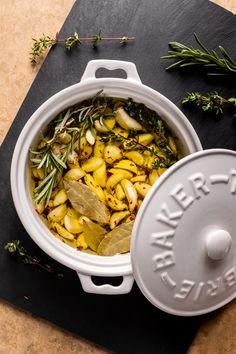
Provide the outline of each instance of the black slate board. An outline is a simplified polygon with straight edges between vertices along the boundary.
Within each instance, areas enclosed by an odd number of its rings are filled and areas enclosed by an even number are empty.
[[[194,31],[203,39],[206,45],[212,48],[222,44],[233,53],[236,46],[236,19],[232,14],[205,0],[135,0],[82,0],[75,3],[60,33],[60,37],[66,37],[76,30],[81,36],[96,33],[102,28],[103,34],[116,35],[130,34],[137,37],[135,42],[122,47],[117,43],[102,43],[95,51],[88,43],[67,53],[62,46],[57,46],[50,52],[19,111],[15,120],[1,148],[0,169],[0,223],[1,227],[0,252],[0,296],[18,306],[110,349],[117,353],[141,354],[146,353],[185,353],[197,330],[206,317],[184,318],[168,315],[160,311],[150,304],[135,286],[130,294],[121,296],[103,296],[86,294],[82,290],[76,273],[56,263],[41,251],[30,239],[18,219],[11,197],[9,180],[10,164],[13,149],[18,136],[25,123],[34,111],[49,97],[60,90],[79,81],[88,61],[99,58],[127,60],[135,62],[143,83],[163,93],[181,108],[181,99],[188,91],[197,90],[202,91],[217,90],[223,95],[228,96],[235,95],[234,82],[226,80],[219,81],[207,79],[200,75],[180,72],[167,73],[164,69],[167,63],[160,60],[160,55],[166,54],[168,41],[173,40],[195,45],[192,35]],[[222,147],[236,149],[236,127],[231,116],[227,116],[217,122],[199,113],[185,110],[186,114],[198,133],[204,148]],[[20,239],[31,254],[40,257],[44,262],[54,265],[56,272],[51,274],[32,266],[28,266],[13,258],[3,249],[4,244],[13,239]],[[64,277],[57,277],[58,272],[64,273]]]

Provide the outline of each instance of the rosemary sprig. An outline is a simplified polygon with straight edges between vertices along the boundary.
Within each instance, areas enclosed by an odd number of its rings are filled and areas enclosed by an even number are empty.
[[[70,50],[75,44],[79,45],[87,41],[91,42],[92,46],[95,47],[102,41],[119,41],[120,44],[124,44],[135,39],[135,37],[121,36],[123,37],[102,37],[101,32],[100,30],[99,33],[94,35],[90,37],[80,37],[76,31],[74,34],[64,39],[58,38],[58,34],[54,37],[42,34],[44,35],[38,39],[32,38],[33,42],[30,54],[30,61],[32,65],[36,64],[38,59],[44,54],[45,50],[54,46],[60,43],[65,44],[66,49]]]
[[[47,264],[43,264],[39,258],[38,257],[29,255],[24,247],[21,245],[20,240],[11,240],[13,241],[7,243],[4,248],[5,248],[6,252],[7,250],[10,254],[14,255],[18,255],[22,259],[23,263],[28,264],[34,265],[50,273],[51,273],[54,271],[53,267]]]
[[[40,142],[38,147],[31,151],[31,157],[32,169],[40,170],[43,171],[44,178],[39,180],[33,191],[34,202],[38,205],[41,201],[45,202],[46,207],[48,204],[54,187],[61,175],[63,170],[67,169],[67,160],[75,145],[78,151],[80,151],[80,143],[81,137],[85,135],[86,130],[89,129],[95,134],[93,126],[95,120],[101,117],[106,109],[107,105],[105,97],[103,97],[103,101],[101,101],[101,97],[102,91],[100,90],[94,97],[90,103],[84,102],[84,105],[71,108],[60,114],[57,120],[52,122],[46,136]]]
[[[174,41],[169,43],[170,50],[168,51],[168,55],[162,56],[161,59],[173,59],[176,61],[167,67],[166,70],[195,66],[199,67],[204,68],[207,74],[212,76],[219,75],[236,75],[236,61],[234,61],[226,50],[222,46],[218,46],[219,51],[221,55],[217,54],[216,50],[208,50],[202,43],[194,32],[195,39],[200,48],[196,49]]]
[[[236,98],[232,97],[227,99],[221,96],[216,92],[210,92],[203,95],[199,92],[190,92],[192,93],[188,93],[186,97],[182,100],[182,104],[187,104],[198,107],[203,111],[206,112],[206,111],[211,112],[217,114],[215,115],[223,114],[225,108],[229,107],[230,108],[234,108],[232,109],[236,110]]]

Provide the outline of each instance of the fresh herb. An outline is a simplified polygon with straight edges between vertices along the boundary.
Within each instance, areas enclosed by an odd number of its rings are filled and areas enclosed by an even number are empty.
[[[157,113],[148,109],[142,104],[134,102],[130,99],[124,104],[124,110],[127,103],[127,111],[144,126],[147,132],[156,133],[156,138],[155,143],[159,149],[156,149],[152,146],[146,146],[139,142],[138,134],[143,132],[130,129],[128,137],[118,134],[106,127],[106,117],[114,117],[116,110],[114,103],[114,99],[103,95],[101,90],[92,98],[84,101],[66,110],[58,115],[48,126],[43,136],[36,147],[31,150],[31,168],[34,186],[33,187],[33,198],[39,213],[46,208],[50,208],[50,201],[53,191],[60,180],[65,170],[70,166],[69,162],[79,158],[83,144],[87,144],[94,145],[97,134],[103,143],[125,141],[124,144],[128,150],[136,147],[140,152],[149,151],[151,156],[155,156],[155,160],[158,160],[159,165],[167,167],[170,161],[176,162],[178,158],[176,150],[171,149],[170,139],[171,135],[169,131],[160,118]],[[166,155],[166,160],[161,156]]]
[[[206,112],[211,112],[217,115],[222,114],[223,114],[225,108],[232,108],[236,111],[236,98],[232,97],[227,99],[221,96],[216,92],[210,92],[203,95],[201,93],[197,92],[192,92],[187,94],[187,95],[182,101],[183,104],[193,105],[191,106],[199,107],[202,111]]]
[[[92,46],[95,47],[102,41],[119,41],[120,44],[124,44],[135,39],[135,37],[121,36],[123,37],[102,37],[100,30],[99,33],[94,35],[90,37],[80,37],[76,31],[74,34],[64,39],[58,38],[58,35],[52,37],[44,35],[38,39],[32,38],[33,43],[30,54],[30,61],[32,65],[36,64],[38,59],[42,56],[46,49],[50,48],[60,43],[65,44],[66,49],[70,50],[75,44],[79,45],[83,42],[87,41],[91,42]]]
[[[157,160],[156,158],[152,164],[152,168],[154,169],[158,169],[160,166],[160,162],[159,164],[158,158]]]
[[[85,135],[85,132],[89,129],[94,132],[93,125],[95,120],[102,116],[107,107],[107,103],[105,97],[102,102],[100,96],[103,91],[99,91],[94,97],[90,102],[86,101],[82,104],[69,109],[61,113],[58,118],[51,123],[45,137],[41,141],[36,150],[31,150],[31,158],[32,168],[43,171],[44,179],[34,188],[33,193],[35,203],[37,204],[44,200],[46,206],[47,206],[54,188],[64,169],[67,169],[67,164],[68,157],[72,152],[73,146],[77,146],[78,150],[80,150],[80,143],[81,137]]]
[[[46,36],[44,35],[38,39],[32,38],[33,42],[33,44],[31,50],[32,50],[30,54],[30,61],[32,65],[35,65],[37,61],[38,57],[42,56],[42,55],[47,48],[50,48],[54,46],[57,42],[57,38],[51,38],[50,36]]]
[[[195,33],[194,36],[197,44],[201,47],[196,49],[177,42],[170,42],[169,45],[170,49],[167,55],[160,57],[163,59],[172,59],[176,60],[175,62],[166,68],[166,70],[189,67],[194,66],[200,67],[205,69],[207,75],[236,75],[236,61],[233,60],[230,55],[222,46],[218,46],[219,54],[214,50],[208,50],[202,43],[199,39]]]
[[[80,44],[82,43],[79,37],[77,32],[74,32],[73,36],[71,36],[67,38],[66,37],[65,43],[66,49],[70,50],[72,46],[76,43]]]
[[[116,142],[123,141],[125,139],[124,136],[123,136],[119,134],[115,134],[115,133],[111,131],[106,133],[101,137],[101,139],[100,140],[105,143],[110,142],[108,141]]]
[[[38,257],[29,255],[24,247],[21,245],[20,240],[11,240],[13,241],[7,243],[4,248],[11,254],[20,256],[23,262],[23,263],[28,264],[35,265],[48,272],[51,273],[54,271],[53,267],[47,264],[43,264],[39,258]],[[58,272],[58,276],[62,276],[62,274]]]
[[[110,141],[113,142],[126,141],[126,147],[131,148],[129,149],[137,148],[138,146],[138,151],[142,154],[146,151],[150,152],[150,156],[155,156],[154,168],[158,168],[163,163],[164,167],[168,167],[169,166],[169,162],[158,154],[158,152],[151,146],[146,146],[139,142],[136,136],[138,133],[138,131],[133,131],[131,130],[128,137],[124,137],[123,135],[117,134],[111,131],[106,133],[103,137],[102,135],[101,141],[105,142],[106,143]],[[166,152],[169,158],[170,157],[175,163],[177,160],[177,156],[175,156],[169,146],[168,149],[164,143],[161,144],[163,145],[159,144],[158,146],[160,150],[164,151],[161,147],[161,146],[166,148]]]
[[[91,42],[94,48],[95,47],[96,47],[102,39],[101,35],[101,31],[99,31],[99,33],[95,35],[92,36],[92,38]]]
[[[157,138],[156,144],[161,151],[165,152],[170,159],[171,160],[176,158],[175,154],[172,150],[169,145],[169,136],[171,135],[169,129],[165,126],[163,121],[156,112],[146,107],[144,104],[135,102],[130,98],[125,102],[124,109],[130,116],[135,118],[148,132],[156,134]],[[149,150],[153,154],[151,147],[145,147],[145,150]]]
[[[145,104],[134,102],[130,97],[125,103],[124,108],[125,110],[130,116],[135,118],[140,124],[146,128],[148,132],[157,133],[158,135],[162,135],[163,137],[166,132],[166,128],[164,126],[163,122],[159,116],[155,111],[151,110],[144,105]]]

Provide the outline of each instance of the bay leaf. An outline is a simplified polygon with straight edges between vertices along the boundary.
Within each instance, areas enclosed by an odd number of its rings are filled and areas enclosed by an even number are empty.
[[[83,223],[83,232],[85,240],[85,241],[90,248],[94,251],[96,252],[99,245],[107,232],[105,228],[104,228],[100,225],[90,220],[84,220]]]
[[[78,181],[64,179],[64,186],[69,200],[73,208],[81,214],[101,224],[105,224],[109,223],[109,213],[107,207],[100,201],[95,193],[89,188],[84,184]]]
[[[130,251],[130,243],[132,230],[134,222],[135,221],[132,221],[127,223],[123,223],[114,228],[112,231],[106,234],[101,242],[98,247],[97,250],[98,255],[105,256],[112,256],[119,253],[125,253]]]

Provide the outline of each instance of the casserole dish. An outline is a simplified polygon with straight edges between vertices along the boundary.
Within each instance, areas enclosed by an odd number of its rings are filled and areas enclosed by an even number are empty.
[[[185,116],[177,107],[164,96],[152,89],[142,84],[135,65],[129,62],[109,60],[95,60],[89,62],[79,83],[62,90],[50,98],[38,108],[25,125],[17,141],[12,159],[11,172],[11,185],[13,200],[18,214],[27,232],[43,251],[59,262],[76,271],[80,279],[83,289],[88,292],[103,294],[122,294],[130,291],[134,281],[130,257],[130,253],[108,257],[103,257],[84,253],[70,247],[54,237],[35,211],[29,185],[29,150],[36,144],[39,134],[58,113],[77,103],[94,96],[98,91],[102,90],[106,96],[124,98],[131,98],[135,101],[143,103],[149,108],[157,112],[177,138],[180,144],[181,150],[185,156],[192,154],[202,149],[198,136]],[[111,78],[96,78],[96,72],[101,67],[109,70],[122,69],[127,74],[127,79]],[[113,286],[109,284],[95,285],[92,280],[91,276],[111,277],[122,276],[124,281],[118,286]]]

